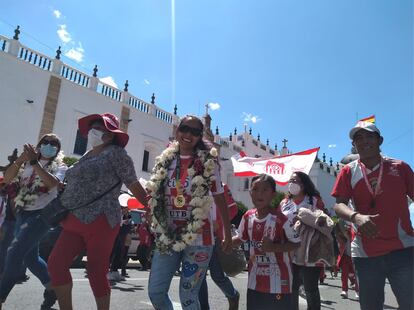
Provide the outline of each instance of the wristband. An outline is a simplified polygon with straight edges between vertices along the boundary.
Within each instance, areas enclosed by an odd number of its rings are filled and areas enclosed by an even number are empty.
[[[354,223],[354,220],[357,214],[359,214],[359,212],[353,212],[350,217],[350,222]]]
[[[30,159],[29,164],[32,166],[38,163],[38,160],[36,159],[32,160],[31,161]]]

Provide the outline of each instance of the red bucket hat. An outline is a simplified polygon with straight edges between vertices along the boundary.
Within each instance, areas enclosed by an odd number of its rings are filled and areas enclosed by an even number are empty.
[[[115,143],[121,147],[125,147],[127,144],[129,139],[129,135],[123,131],[119,129],[119,119],[114,115],[110,113],[105,113],[103,114],[92,114],[79,119],[78,121],[78,125],[80,133],[83,137],[87,137],[89,131],[92,123],[97,120],[101,120],[107,130],[115,134]]]

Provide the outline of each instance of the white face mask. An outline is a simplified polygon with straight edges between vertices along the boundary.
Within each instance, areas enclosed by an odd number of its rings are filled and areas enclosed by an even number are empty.
[[[301,189],[300,185],[299,185],[295,183],[289,183],[288,188],[288,189],[291,194],[295,196],[299,194],[301,190]]]
[[[101,131],[96,129],[90,129],[88,133],[87,147],[88,149],[93,148],[100,145],[104,143],[102,139],[103,134],[105,134]]]

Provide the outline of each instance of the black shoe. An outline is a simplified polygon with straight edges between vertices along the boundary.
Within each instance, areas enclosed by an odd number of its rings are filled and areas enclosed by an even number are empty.
[[[55,292],[52,290],[47,290],[45,289],[43,294],[44,300],[41,306],[41,310],[49,310],[54,305],[57,300],[57,298]]]

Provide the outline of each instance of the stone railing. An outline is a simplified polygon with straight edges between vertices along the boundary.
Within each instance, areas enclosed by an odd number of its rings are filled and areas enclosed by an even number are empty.
[[[130,94],[127,89],[127,84],[124,91],[103,82],[98,79],[97,74],[98,70],[96,66],[93,71],[93,75],[89,75],[74,68],[64,63],[60,59],[60,46],[54,59],[33,50],[21,44],[18,39],[19,29],[15,29],[15,38],[11,39],[0,35],[0,51],[14,56],[18,59],[46,71],[49,71],[79,86],[87,88],[92,90],[115,101],[124,103],[139,111],[150,115],[162,121],[170,124],[178,122],[178,115],[170,113],[158,107],[154,104],[150,104]]]

